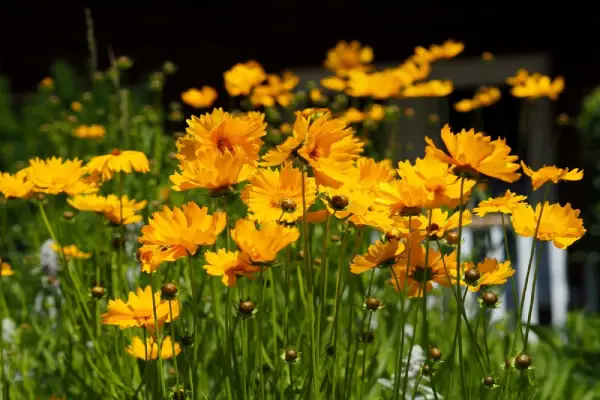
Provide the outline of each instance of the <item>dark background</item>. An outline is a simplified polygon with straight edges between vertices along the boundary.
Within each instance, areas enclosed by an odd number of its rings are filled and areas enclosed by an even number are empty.
[[[108,46],[112,47],[116,56],[125,55],[134,60],[134,68],[126,74],[138,80],[142,75],[159,69],[164,61],[171,60],[179,67],[177,74],[168,79],[164,94],[167,100],[175,100],[183,90],[208,84],[216,87],[224,98],[222,73],[236,63],[252,59],[259,61],[268,72],[277,72],[285,68],[322,65],[327,50],[339,40],[357,40],[374,47],[376,62],[401,61],[408,57],[417,45],[428,46],[451,38],[467,43],[463,56],[480,56],[482,52],[489,51],[496,55],[543,52],[552,57],[552,74],[566,77],[566,89],[557,102],[554,110],[574,116],[578,114],[582,97],[599,83],[600,53],[596,47],[600,6],[575,1],[558,3],[516,2],[452,2],[421,1],[417,2],[383,1],[353,2],[339,0],[316,2],[292,0],[266,1],[220,1],[184,2],[177,6],[162,2],[157,6],[145,1],[125,6],[90,5],[97,43],[100,71],[108,67]],[[48,66],[59,57],[79,66],[83,72],[89,58],[83,5],[67,5],[54,2],[11,2],[0,7],[0,75],[8,76],[16,99],[22,94],[35,90],[39,81],[48,74]],[[573,128],[558,131],[558,166],[581,166],[582,142]],[[587,174],[585,184],[559,186],[560,200],[585,208],[587,188],[594,177]],[[571,283],[580,288],[583,277],[580,269],[573,265],[569,272]],[[585,300],[580,299],[575,306],[584,304]]]
[[[401,61],[411,54],[415,46],[442,42],[450,38],[466,42],[465,56],[478,56],[485,50],[498,55],[531,52],[544,52],[552,55],[554,75],[566,75],[567,87],[558,104],[558,110],[576,113],[581,96],[597,83],[600,69],[600,53],[594,48],[600,7],[577,1],[556,3],[506,2],[483,5],[479,2],[412,2],[382,1],[354,2],[338,0],[317,2],[293,0],[265,1],[222,1],[184,2],[176,6],[163,2],[153,6],[150,2],[135,2],[127,6],[90,5],[94,21],[101,70],[108,66],[107,47],[111,45],[116,55],[127,55],[135,61],[134,72],[147,72],[143,68],[158,69],[163,61],[172,59],[179,67],[178,73],[170,79],[166,88],[168,99],[189,87],[212,83],[222,91],[222,72],[237,62],[255,58],[271,73],[288,67],[321,65],[328,49],[341,39],[356,39],[373,47],[377,61]],[[0,5],[0,74],[11,77],[13,90],[19,93],[33,90],[53,60],[61,58],[83,66],[88,56],[83,5],[62,5],[58,2],[4,2],[11,5]]]

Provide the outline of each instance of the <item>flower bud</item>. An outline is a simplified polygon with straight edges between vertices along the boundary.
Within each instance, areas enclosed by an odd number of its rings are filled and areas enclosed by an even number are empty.
[[[289,198],[284,198],[280,200],[280,205],[281,209],[285,212],[289,212],[290,213],[295,211],[297,207],[297,206],[294,200]]]
[[[490,387],[494,386],[495,382],[495,378],[490,375],[483,377],[483,382],[484,386],[489,387]]]
[[[122,70],[126,70],[132,67],[133,63],[133,61],[129,58],[125,56],[122,56],[118,58],[116,62],[117,63],[117,67]]]
[[[436,347],[431,347],[429,350],[429,356],[433,361],[437,361],[441,359],[442,355],[442,353],[440,349]]]
[[[515,366],[518,370],[522,371],[528,369],[530,366],[532,362],[532,358],[526,354],[522,353],[515,358]]]
[[[465,274],[464,278],[466,283],[470,285],[476,285],[481,276],[480,271],[476,268],[471,268],[465,272]]]
[[[370,297],[365,300],[365,305],[368,310],[375,311],[381,306],[381,301],[378,299],[374,297]]]
[[[240,301],[239,305],[238,306],[238,310],[241,316],[252,316],[255,311],[256,307],[255,303],[253,301],[249,300],[244,300],[246,301]]]
[[[445,238],[448,244],[453,245],[457,245],[460,241],[460,237],[456,231],[449,231],[444,234],[444,238]]]
[[[361,341],[368,344],[373,342],[374,340],[374,334],[372,331],[368,331],[366,332],[362,332],[360,337]]]
[[[161,297],[166,300],[173,300],[175,297],[178,291],[177,287],[172,283],[165,283],[161,288]]]
[[[330,203],[331,207],[335,210],[337,211],[341,211],[345,209],[348,205],[349,201],[347,197],[343,195],[336,195],[331,198]]]
[[[105,292],[105,290],[103,287],[99,286],[95,286],[91,289],[91,293],[94,298],[98,299],[104,296]]]
[[[287,349],[284,353],[284,360],[289,363],[295,362],[298,358],[298,353],[295,349],[291,348],[289,349]]]
[[[481,298],[485,306],[491,307],[495,306],[498,301],[498,296],[494,293],[490,291],[487,291],[482,294]]]
[[[63,218],[68,221],[74,218],[75,214],[71,211],[67,211],[69,210],[63,212]]]

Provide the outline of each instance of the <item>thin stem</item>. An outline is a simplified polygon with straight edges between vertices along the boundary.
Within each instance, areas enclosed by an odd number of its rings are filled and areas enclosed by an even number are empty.
[[[175,334],[173,318],[172,303],[171,299],[170,301],[169,299],[169,313],[171,324],[171,339],[172,351],[172,355],[174,362],[176,381],[176,387],[178,391],[179,389],[179,374],[178,367],[177,356],[175,348]],[[160,353],[160,349],[159,349],[159,355]]]
[[[484,345],[487,362],[488,372],[491,372],[491,367],[489,351],[488,342],[488,326],[487,328],[488,323],[485,309],[481,310],[483,326],[484,340]]]
[[[326,221],[324,237],[323,248],[321,259],[323,267],[321,274],[321,284],[322,294],[319,305],[320,305],[319,316],[317,320],[317,344],[320,348],[321,340],[321,325],[322,321],[324,321],[326,313],[327,290],[328,282],[328,264],[329,266],[327,251],[330,238],[330,227],[332,218],[328,215]]]
[[[409,368],[411,361],[413,348],[417,330],[418,318],[418,311],[414,309],[413,325],[412,323],[413,329],[413,335],[410,337],[409,342],[410,343],[409,348],[404,376],[403,383],[402,399],[406,399],[406,393],[408,385],[408,378]]]
[[[0,280],[0,308],[1,306],[0,315],[0,359],[1,377],[3,392],[3,398],[9,400],[9,386],[5,370],[4,360],[3,325],[5,309],[8,313],[9,309],[5,304],[4,287],[4,282]],[[6,199],[3,208],[2,234],[0,257],[0,263],[2,262],[2,258],[5,254],[6,242],[8,234],[7,223],[8,199]]]
[[[360,398],[364,400],[364,391],[366,383],[365,381],[366,379],[366,367],[367,349],[368,349],[367,345],[367,341],[365,339],[364,344],[363,352],[362,365],[361,386],[361,393]],[[368,330],[369,331],[370,329],[373,313],[374,312],[370,312],[367,324]]]
[[[311,385],[314,400],[318,400],[320,396],[319,390],[318,355],[319,357],[318,346],[316,341],[315,326],[315,317],[314,302],[313,283],[312,258],[310,252],[308,238],[308,233],[306,216],[307,212],[306,193],[306,183],[307,167],[303,162],[301,186],[302,194],[302,227],[303,245],[305,265],[305,271],[307,279],[307,283],[308,317],[310,345]]]
[[[506,259],[511,262],[510,252],[509,250],[507,230],[504,214],[500,213],[503,231],[504,243]],[[514,303],[518,310],[519,305],[519,301],[518,296],[516,289],[516,275],[513,274],[511,284]],[[522,329],[517,330],[522,334]]]
[[[162,342],[160,336],[160,331],[158,323],[157,313],[156,294],[156,279],[155,274],[151,274],[152,301],[154,324],[155,329],[154,333],[156,337],[155,341],[156,341],[160,353]],[[158,359],[159,379],[161,384],[161,388],[163,397],[166,396],[166,386],[163,371],[163,366],[162,359],[159,355]]]
[[[456,282],[456,291],[460,296],[460,285],[461,249],[462,237],[464,205],[464,187],[465,177],[461,177],[460,186],[459,213],[459,219],[458,234],[459,240],[457,246]],[[456,329],[458,333],[458,340],[457,338],[458,345],[459,367],[461,382],[461,386],[463,398],[467,398],[465,380],[463,368],[463,348],[462,344],[461,317],[460,309],[464,309],[464,304],[461,296],[461,301],[457,302],[457,314]]]

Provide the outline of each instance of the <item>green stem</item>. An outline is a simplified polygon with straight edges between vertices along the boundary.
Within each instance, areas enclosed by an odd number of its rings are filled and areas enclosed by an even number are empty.
[[[366,384],[366,367],[367,349],[368,349],[367,345],[367,341],[365,339],[364,344],[362,362],[361,388],[361,393],[360,398],[364,400],[364,391]],[[370,312],[367,324],[367,327],[370,329],[373,313],[374,312]]]
[[[402,399],[406,399],[406,394],[408,383],[408,379],[409,367],[411,362],[412,354],[412,350],[413,348],[417,330],[418,318],[418,310],[414,310],[413,327],[413,334],[408,341],[410,342],[408,354],[403,383]]]
[[[306,217],[307,212],[306,195],[306,179],[307,171],[306,164],[303,163],[301,186],[302,194],[302,227],[303,245],[305,265],[305,271],[307,279],[307,283],[308,317],[310,345],[311,384],[313,400],[318,400],[320,397],[319,387],[318,356],[319,356],[318,345],[316,341],[313,283],[312,258],[310,252],[308,238],[308,233]]]
[[[320,348],[321,341],[321,324],[324,320],[326,315],[327,289],[328,283],[328,267],[329,265],[327,251],[330,238],[330,231],[331,217],[328,215],[326,222],[324,237],[323,248],[321,259],[323,267],[321,273],[322,277],[321,282],[322,295],[320,301],[320,309],[319,316],[317,320],[317,343]]]
[[[9,311],[9,308],[5,305],[4,282],[0,280],[0,322],[0,359],[1,377],[3,392],[3,398],[7,400],[9,399],[9,386],[5,371],[4,358],[3,327],[3,323],[5,311]],[[4,260],[1,258],[5,256],[6,242],[8,234],[7,223],[8,199],[6,199],[3,208],[4,208],[3,212],[1,249],[0,254],[0,263]]]
[[[172,303],[171,299],[170,301],[169,299],[169,312],[171,323],[171,334],[172,354],[174,362],[176,381],[176,387],[178,391],[179,389],[179,374],[178,367],[177,356],[175,348],[175,334],[173,318]],[[159,349],[159,355],[161,350],[162,349]]]
[[[461,251],[462,237],[464,205],[464,187],[465,177],[461,177],[460,184],[459,215],[458,235],[459,239],[456,252],[457,261],[456,270],[456,291],[459,296],[461,292],[460,287],[461,265]],[[456,329],[458,333],[458,339],[457,337],[458,347],[459,367],[461,383],[461,387],[463,398],[467,399],[466,391],[466,387],[463,366],[463,349],[462,336],[461,321],[462,319],[460,310],[465,308],[461,295],[460,301],[457,302],[457,310]]]
[[[487,362],[488,372],[491,372],[491,367],[489,351],[488,342],[488,326],[487,328],[488,323],[485,309],[482,309],[481,311],[483,326],[484,341],[484,345]]]
[[[160,329],[158,324],[157,311],[157,306],[155,297],[156,289],[156,279],[155,274],[151,274],[152,301],[154,324],[155,329],[154,333],[156,337],[155,341],[156,341],[158,348],[159,354],[161,348],[162,342],[160,333]],[[158,368],[159,380],[161,384],[161,388],[163,397],[167,395],[166,389],[166,385],[164,377],[163,368],[162,358],[157,356],[158,362]]]

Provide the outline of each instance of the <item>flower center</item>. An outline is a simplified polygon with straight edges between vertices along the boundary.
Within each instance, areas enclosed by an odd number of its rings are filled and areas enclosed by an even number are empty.
[[[114,156],[118,156],[122,153],[121,152],[119,149],[115,148],[114,148],[111,152],[110,154]]]
[[[322,148],[315,146],[309,153],[310,158],[315,159],[315,160],[324,155],[324,151]]]
[[[233,153],[234,149],[232,145],[228,139],[224,138],[219,138],[217,141],[217,147],[221,153],[230,152],[228,153]]]
[[[434,223],[432,223],[432,224],[428,226],[426,230],[430,235],[436,233],[440,228],[438,224]]]
[[[432,270],[429,268],[425,268],[421,266],[416,266],[415,270],[413,272],[411,277],[416,281],[421,283],[432,280],[433,275]]]

